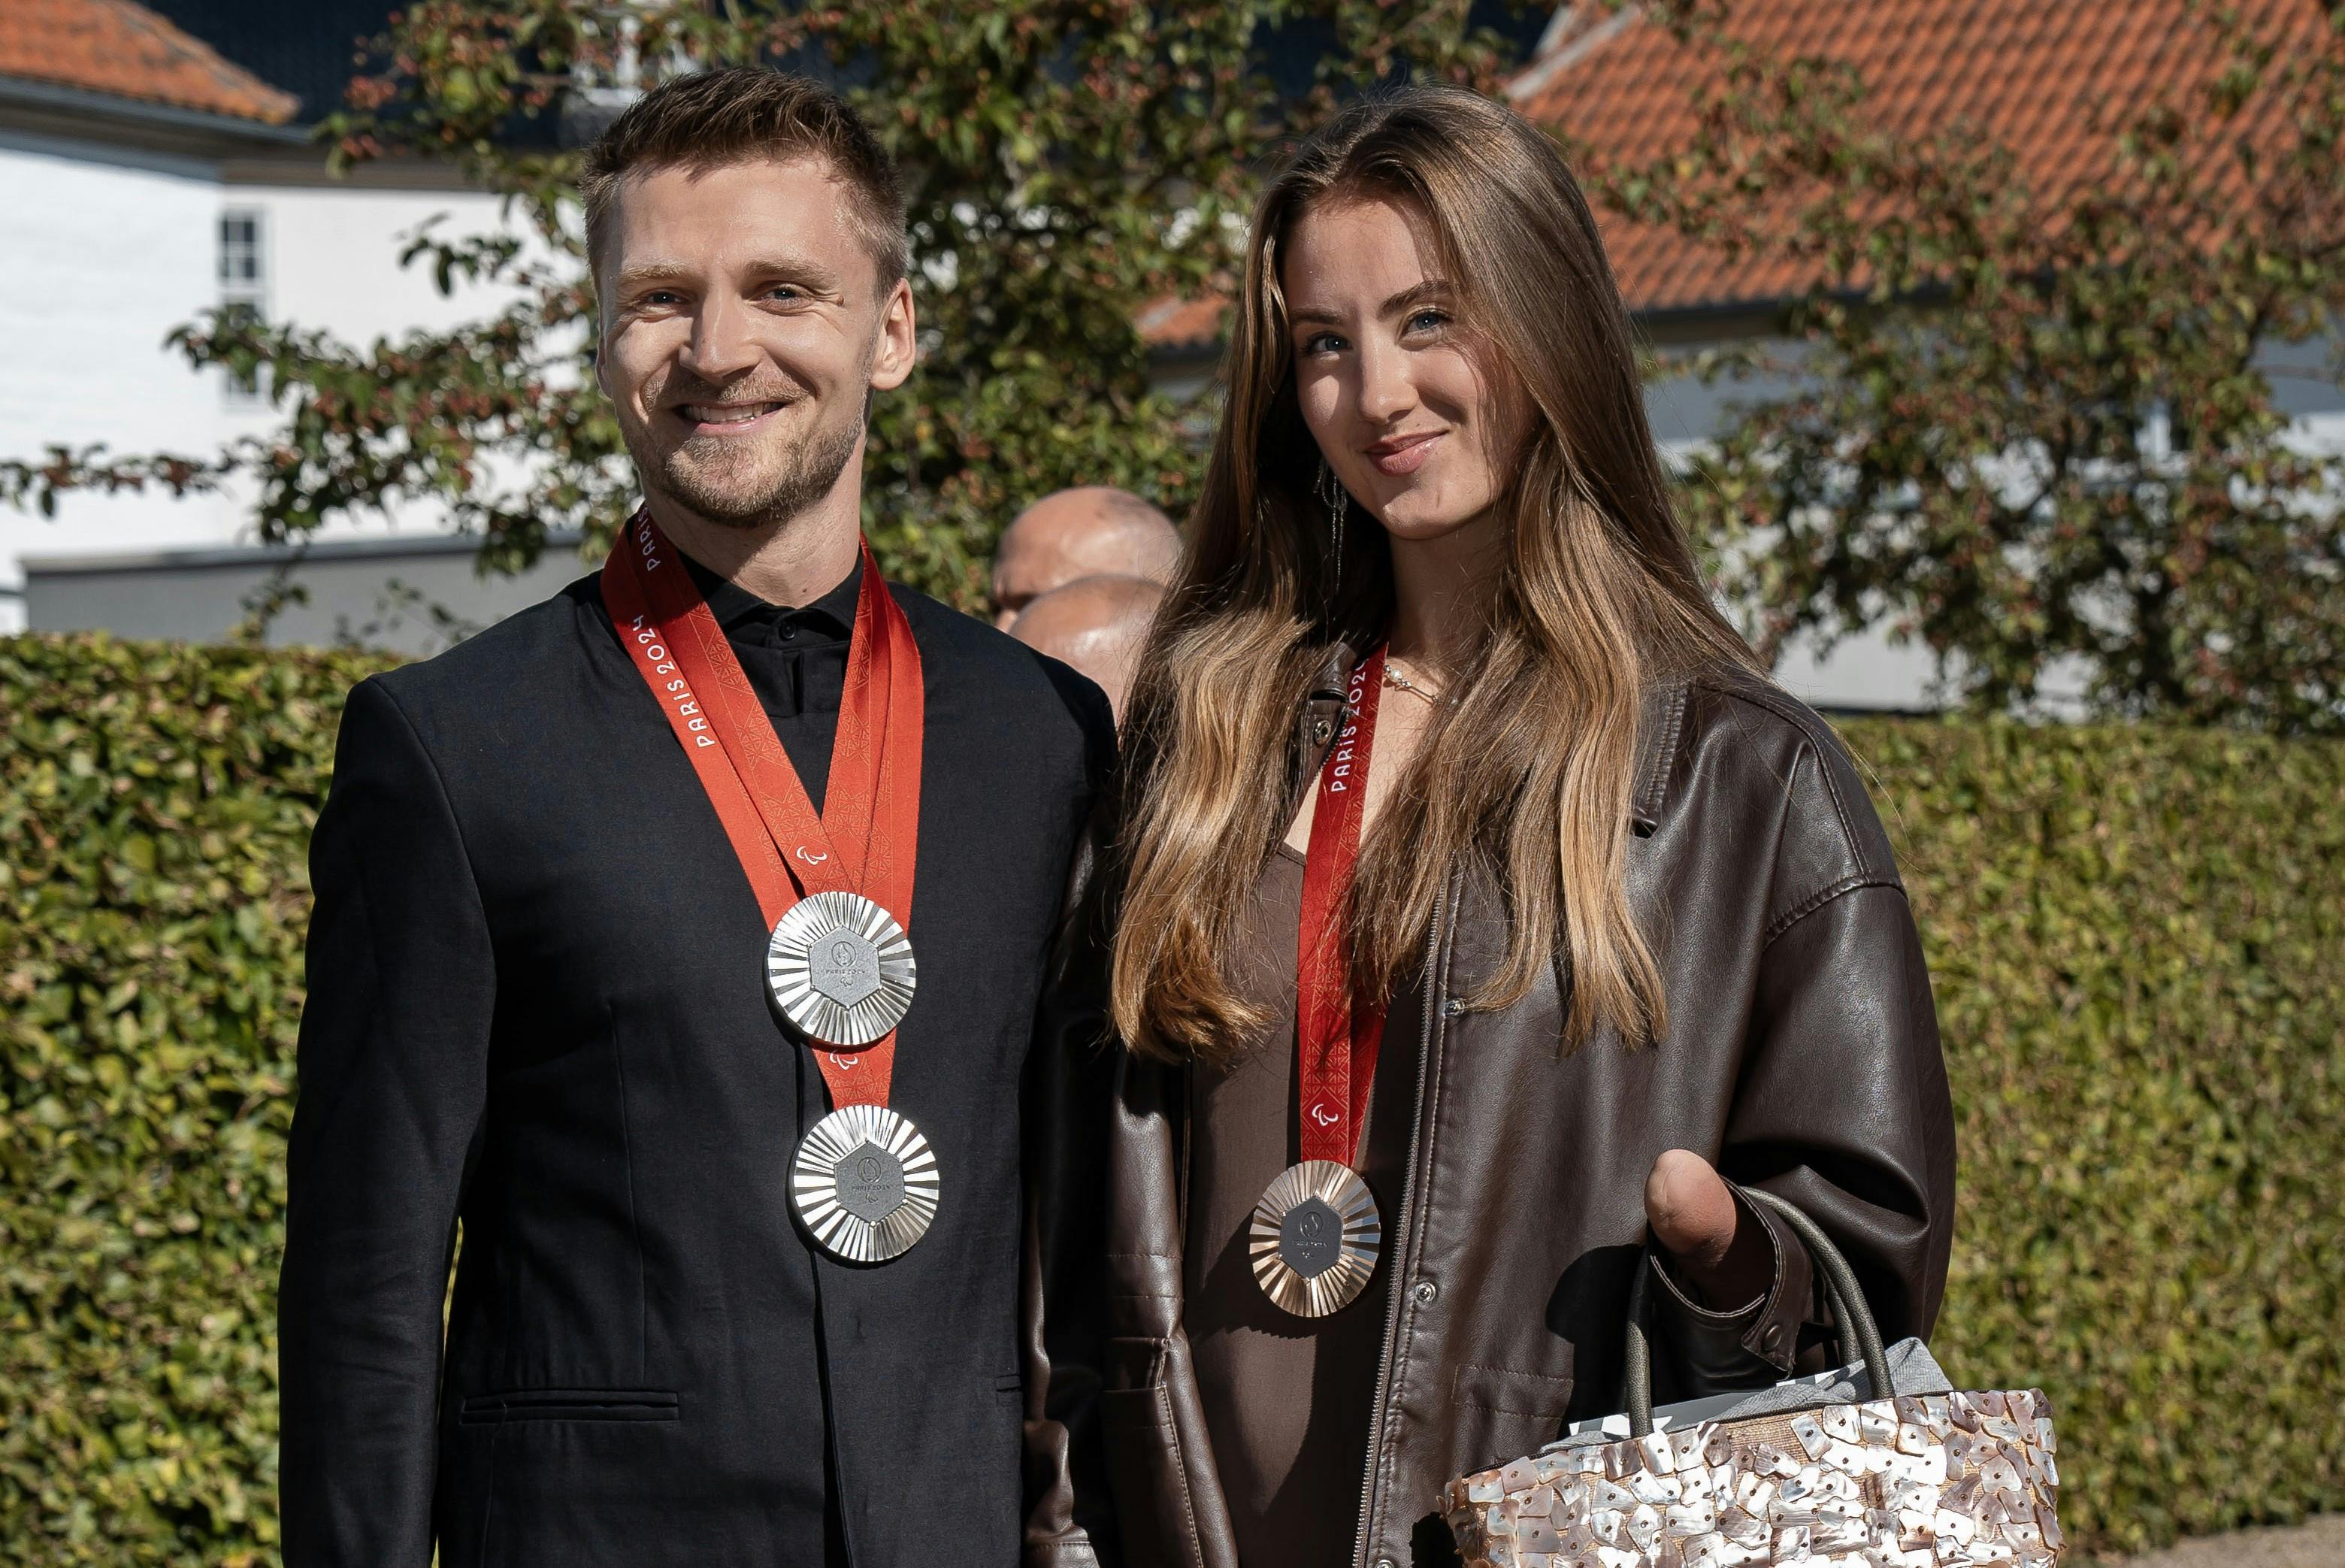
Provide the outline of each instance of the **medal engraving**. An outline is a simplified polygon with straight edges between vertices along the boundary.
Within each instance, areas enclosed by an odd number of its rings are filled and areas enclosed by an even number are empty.
[[[942,1186],[934,1152],[909,1119],[885,1106],[854,1104],[829,1114],[807,1133],[797,1150],[791,1171],[791,1205],[814,1244],[841,1261],[862,1264],[887,1262],[907,1251],[925,1235],[938,1210]]]
[[[767,946],[766,980],[776,1003],[787,1021],[812,1040],[829,1046],[854,1047],[877,1042],[895,1028],[909,1009],[917,985],[917,968],[908,935],[886,909],[859,894],[834,891],[813,893],[792,906],[777,925]]]
[[[879,990],[882,983],[877,948],[858,932],[841,930],[815,942],[809,955],[809,983],[816,991],[844,1009],[851,1009]]]
[[[1286,1266],[1305,1280],[1316,1278],[1336,1264],[1342,1255],[1342,1220],[1324,1198],[1313,1195],[1286,1212],[1280,1221],[1278,1254]]]
[[[835,1200],[838,1207],[863,1221],[876,1223],[896,1210],[906,1201],[903,1166],[894,1156],[868,1142],[838,1165],[834,1171]]]
[[[1254,1212],[1249,1230],[1250,1261],[1259,1287],[1276,1306],[1299,1317],[1315,1318],[1329,1315],[1357,1298],[1374,1274],[1381,1250],[1381,1220],[1372,1192],[1353,1169],[1334,1160],[1307,1160],[1286,1170],[1268,1186]]]

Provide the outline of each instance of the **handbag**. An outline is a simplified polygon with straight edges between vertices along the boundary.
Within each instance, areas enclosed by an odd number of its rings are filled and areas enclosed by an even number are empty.
[[[2049,1568],[2061,1559],[2055,1436],[2048,1402],[2039,1390],[1954,1392],[1917,1339],[1886,1349],[1847,1261],[1817,1225],[1797,1207],[1766,1191],[1742,1190],[1782,1218],[1810,1251],[1829,1289],[1846,1356],[1853,1338],[1859,1365],[1748,1394],[1729,1394],[1653,1410],[1643,1300],[1649,1266],[1640,1266],[1629,1304],[1626,1414],[1574,1424],[1564,1439],[1535,1453],[1448,1483],[1445,1512],[1467,1564],[1478,1568],[1723,1568],[1740,1564],[1834,1564],[1845,1568],[1940,1568],[1988,1563]]]

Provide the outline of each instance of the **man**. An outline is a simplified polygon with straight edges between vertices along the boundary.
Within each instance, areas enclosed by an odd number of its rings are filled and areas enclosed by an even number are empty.
[[[1178,572],[1183,549],[1177,529],[1161,510],[1128,492],[1107,486],[1082,486],[1054,493],[1031,504],[1012,522],[998,545],[991,582],[996,626],[1006,630],[1032,599],[1082,578],[1098,575],[1139,577],[1169,585]]]
[[[838,97],[791,76],[740,68],[678,79],[622,114],[588,155],[584,189],[602,321],[598,363],[645,497],[604,571],[431,661],[369,680],[352,693],[311,858],[316,891],[280,1312],[285,1554],[289,1568],[427,1568],[529,1565],[1012,1563],[1093,1562],[1073,1495],[1093,1496],[1090,1304],[1041,1316],[1096,1282],[1097,1132],[1108,1112],[1090,969],[1046,975],[1081,829],[1113,747],[1108,707],[1090,683],[926,597],[879,584],[858,526],[866,403],[907,378],[916,341],[898,183],[885,152]],[[442,1295],[459,1218],[463,1237],[442,1358]]]
[[[1122,718],[1142,647],[1166,588],[1162,584],[1137,577],[1100,575],[1080,579],[1032,599],[1010,627],[1010,636],[1035,650],[1063,662],[1099,685],[1107,695],[1118,720]]]

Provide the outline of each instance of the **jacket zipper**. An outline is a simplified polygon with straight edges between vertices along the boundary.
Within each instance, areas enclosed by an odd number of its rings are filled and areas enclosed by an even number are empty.
[[[1396,1249],[1393,1257],[1388,1313],[1379,1360],[1354,1558],[1355,1568],[1364,1568],[1370,1549],[1369,1530],[1376,1496],[1376,1478],[1385,1435],[1386,1397],[1397,1333],[1407,1294],[1401,1276],[1402,1254]],[[1451,899],[1447,891],[1436,901],[1426,946],[1426,996],[1420,1038],[1417,1078],[1420,1099],[1437,1091],[1427,1076],[1441,986],[1436,967],[1445,911]],[[1405,1180],[1414,1187],[1425,1112],[1421,1102],[1413,1118]],[[1405,1186],[1402,1201],[1400,1235],[1406,1235],[1410,1210],[1410,1190]]]

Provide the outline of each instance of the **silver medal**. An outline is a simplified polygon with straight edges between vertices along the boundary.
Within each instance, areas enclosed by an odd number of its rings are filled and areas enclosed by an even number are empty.
[[[925,1235],[938,1210],[941,1184],[933,1150],[909,1119],[884,1106],[862,1105],[843,1107],[824,1117],[802,1139],[792,1164],[791,1204],[815,1242],[833,1257],[852,1263],[882,1263],[902,1255]]]
[[[769,941],[766,976],[774,999],[787,1020],[812,1039],[830,1046],[858,1047],[882,1038],[903,1019],[916,990],[917,972],[909,939],[893,916],[873,901],[848,891],[822,891],[801,900],[780,919]]]
[[[1299,1317],[1319,1318],[1335,1312],[1359,1297],[1375,1271],[1381,1247],[1381,1222],[1376,1201],[1365,1182],[1351,1167],[1332,1160],[1306,1160],[1285,1170],[1270,1185],[1254,1210],[1249,1237],[1252,1266],[1259,1286],[1274,1305]]]

